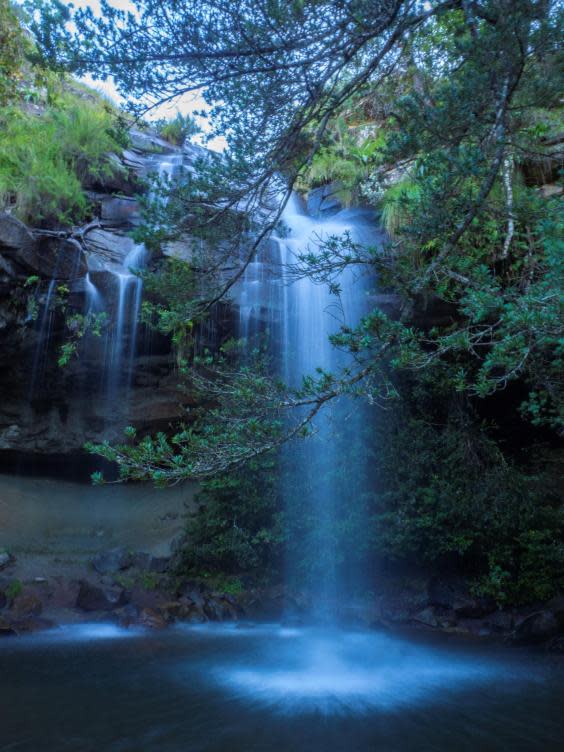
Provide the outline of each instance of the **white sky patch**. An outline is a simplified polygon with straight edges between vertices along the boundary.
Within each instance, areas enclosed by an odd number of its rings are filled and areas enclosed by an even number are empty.
[[[193,116],[195,112],[209,112],[210,108],[199,92],[185,94],[174,101],[169,102],[151,110],[146,116],[146,120],[151,121],[163,118],[172,119],[179,113],[185,116],[189,114]],[[114,80],[110,77],[104,81],[96,79],[91,73],[79,79],[86,85],[103,94],[116,104],[121,106],[125,105],[125,100],[118,91]],[[219,136],[207,141],[206,136],[213,130],[208,118],[195,117],[204,134],[193,137],[192,141],[214,151],[223,152],[228,144],[223,136]],[[89,2],[85,0],[75,0],[71,2],[63,0],[69,7],[78,8],[90,8],[96,16],[101,14],[100,0]],[[121,10],[135,12],[135,6],[127,0],[114,0],[111,5]]]

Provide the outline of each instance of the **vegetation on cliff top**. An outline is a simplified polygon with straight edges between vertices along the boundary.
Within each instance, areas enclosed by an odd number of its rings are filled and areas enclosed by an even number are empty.
[[[89,203],[84,189],[102,184],[120,169],[108,156],[123,149],[126,138],[119,114],[115,107],[94,92],[83,87],[65,75],[39,63],[36,50],[25,28],[27,19],[6,0],[0,0],[0,208],[8,211],[32,226],[79,223],[89,216]]]

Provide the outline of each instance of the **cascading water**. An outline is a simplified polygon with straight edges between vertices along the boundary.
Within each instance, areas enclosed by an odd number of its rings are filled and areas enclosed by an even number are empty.
[[[108,394],[112,399],[115,395],[115,391],[120,384],[131,385],[136,347],[138,323],[142,296],[142,279],[136,274],[132,273],[131,269],[139,269],[143,267],[146,259],[146,250],[144,245],[138,244],[128,253],[123,262],[121,271],[115,273],[116,288],[117,286],[115,321],[108,344]]]
[[[282,217],[286,230],[283,236],[276,236],[247,268],[241,285],[239,334],[250,342],[263,334],[267,335],[272,355],[282,378],[292,388],[300,388],[303,376],[319,376],[318,369],[335,374],[351,363],[350,355],[335,348],[329,338],[343,326],[354,327],[367,310],[367,280],[348,269],[340,276],[340,296],[333,295],[327,285],[316,284],[307,276],[293,280],[288,275],[288,269],[296,264],[300,255],[332,236],[341,237],[347,231],[356,242],[376,243],[380,237],[376,228],[363,210],[344,210],[327,219],[314,219],[303,212],[298,196],[290,197]],[[354,558],[339,530],[357,499],[349,498],[356,493],[360,496],[359,485],[363,470],[362,425],[366,418],[365,409],[350,399],[344,404],[328,407],[316,417],[314,437],[287,449],[282,461],[282,483],[290,535],[287,576],[293,586],[314,589],[314,615],[327,621],[334,618],[339,597],[352,579],[360,580],[353,564]],[[355,532],[355,546],[362,547],[363,524]]]
[[[87,273],[84,280],[85,302],[84,310],[86,315],[98,313],[103,310],[103,299],[98,289],[91,279],[89,273]]]
[[[29,394],[30,400],[34,395],[36,388],[43,378],[48,353],[54,314],[52,307],[52,303],[56,290],[57,282],[54,278],[50,280],[37,321],[37,341],[34,352],[29,390]]]
[[[143,279],[135,272],[143,269],[147,261],[148,254],[144,244],[136,244],[123,260],[121,268],[113,273],[115,280],[115,303],[114,322],[107,339],[104,360],[107,371],[107,393],[110,400],[115,400],[117,391],[121,386],[126,388],[126,396],[132,383],[137,345],[139,322],[143,289]],[[183,154],[165,154],[154,158],[155,173],[159,182],[164,184],[174,179],[175,174],[182,168]],[[152,199],[158,200],[157,194],[153,192]]]

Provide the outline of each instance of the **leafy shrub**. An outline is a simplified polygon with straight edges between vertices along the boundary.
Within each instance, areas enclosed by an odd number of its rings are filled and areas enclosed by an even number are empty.
[[[379,428],[379,450],[375,458],[379,489],[372,499],[372,546],[383,559],[408,562],[429,568],[455,565],[465,571],[479,594],[492,596],[501,604],[523,603],[551,597],[564,585],[564,507],[543,469],[520,467],[502,452],[485,427],[476,422],[467,408],[445,399],[445,392],[428,381],[414,389],[440,405],[440,395],[450,404],[447,416],[421,402],[405,405],[392,416],[383,416]]]
[[[176,116],[173,120],[161,120],[156,123],[157,130],[160,136],[167,141],[177,146],[182,146],[188,138],[201,132],[200,128],[194,119],[189,115],[184,116],[178,112]]]
[[[22,69],[25,59],[25,55],[31,45],[26,38],[15,12],[8,0],[0,0],[0,106],[4,106],[16,98],[19,84],[22,76]]]
[[[251,463],[244,469],[206,481],[196,499],[201,505],[199,511],[190,517],[187,524],[187,541],[182,552],[183,568],[192,573],[209,576],[214,573],[232,575],[247,573],[264,576],[276,568],[280,558],[283,539],[279,499],[276,491],[273,460],[263,459]]]
[[[49,108],[40,116],[30,115],[15,107],[4,108],[0,112],[0,207],[10,210],[23,221],[36,225],[52,221],[68,223],[81,221],[87,215],[88,205],[82,186],[105,180],[116,169],[106,157],[109,152],[119,150],[119,146],[111,134],[112,118],[109,112],[89,102],[67,96],[57,108]]]

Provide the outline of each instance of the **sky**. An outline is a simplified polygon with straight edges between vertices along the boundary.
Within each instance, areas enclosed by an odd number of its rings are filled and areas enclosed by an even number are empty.
[[[183,115],[192,114],[197,111],[209,111],[209,107],[198,92],[188,94],[172,102],[152,110],[147,119],[152,120],[163,118],[172,119],[179,112]],[[111,78],[104,81],[95,80],[91,74],[80,78],[85,84],[104,94],[117,104],[122,104],[124,100],[118,92],[114,82]],[[196,143],[203,143],[207,148],[216,151],[223,151],[226,147],[226,140],[222,137],[217,137],[204,143],[201,136],[197,136],[192,139]],[[94,0],[88,3],[84,0],[63,0],[65,4],[77,8],[83,8],[90,7],[94,13],[100,13],[100,0]],[[134,11],[134,6],[127,0],[109,0],[112,6],[125,10]],[[210,132],[210,122],[204,118],[195,118],[205,134]]]

